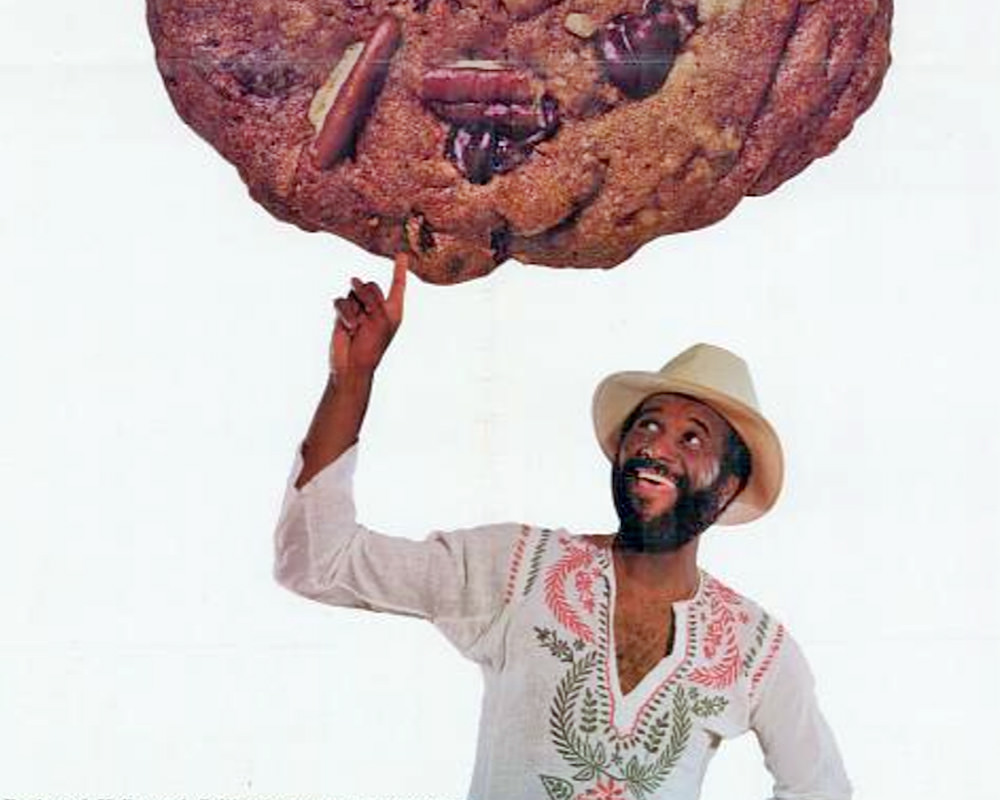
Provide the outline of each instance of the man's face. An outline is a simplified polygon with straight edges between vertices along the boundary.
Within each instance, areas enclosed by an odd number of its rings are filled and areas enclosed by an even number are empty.
[[[615,505],[620,519],[620,533],[626,543],[644,550],[669,551],[679,549],[713,523],[739,484],[735,476],[721,474],[721,468],[731,429],[727,422],[710,407],[696,400],[678,394],[656,394],[644,400],[630,418],[623,433],[613,471],[613,489]]]

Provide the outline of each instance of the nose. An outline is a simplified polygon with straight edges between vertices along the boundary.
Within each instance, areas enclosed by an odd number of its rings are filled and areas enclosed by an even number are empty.
[[[640,445],[636,452],[637,457],[664,462],[672,467],[678,466],[681,462],[680,455],[677,447],[667,437],[663,437],[654,442],[645,442]]]

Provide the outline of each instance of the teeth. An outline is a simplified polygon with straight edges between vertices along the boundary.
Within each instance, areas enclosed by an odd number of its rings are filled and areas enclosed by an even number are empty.
[[[674,483],[670,477],[657,472],[645,470],[638,470],[636,474],[638,478],[644,480],[660,485],[665,485]]]

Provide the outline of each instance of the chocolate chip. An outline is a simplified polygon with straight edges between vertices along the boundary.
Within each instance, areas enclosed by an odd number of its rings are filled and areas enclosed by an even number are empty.
[[[503,136],[521,140],[527,139],[538,132],[546,129],[546,124],[539,109],[533,106],[507,105],[500,103],[442,103],[432,102],[427,105],[436,115],[458,127],[474,128],[491,128]]]
[[[510,256],[510,247],[511,235],[509,227],[506,224],[491,231],[490,236],[490,247],[494,262],[498,265],[507,260]]]
[[[520,78],[515,82],[511,73],[502,76],[495,72],[485,81],[479,76],[471,76],[452,69],[428,73],[423,84],[424,98],[430,110],[452,125],[446,145],[446,155],[470,182],[481,185],[489,182],[493,175],[509,171],[525,161],[534,145],[554,135],[560,124],[558,103],[553,96],[546,94],[537,102],[528,104],[517,102],[496,102],[493,96],[507,92],[514,86],[521,92]]]
[[[472,183],[481,185],[487,183],[493,175],[493,161],[496,138],[494,132],[488,129],[474,130],[463,128],[453,128],[447,144],[448,155],[465,177]]]
[[[511,170],[526,160],[530,147],[529,142],[519,143],[507,137],[502,136],[497,138],[494,148],[492,163],[494,173],[504,173]]]
[[[645,14],[624,14],[614,17],[597,37],[597,45],[603,59],[608,78],[626,95],[634,100],[645,97],[657,90],[664,82],[671,69],[680,46],[680,33],[676,15],[655,3]]]
[[[558,102],[552,95],[544,94],[541,100],[541,106],[544,132],[550,136],[559,128],[560,120]]]
[[[244,93],[267,99],[287,94],[291,88],[302,80],[302,76],[289,64],[281,59],[280,55],[272,50],[258,54],[247,54],[222,64],[222,68],[233,76]]]

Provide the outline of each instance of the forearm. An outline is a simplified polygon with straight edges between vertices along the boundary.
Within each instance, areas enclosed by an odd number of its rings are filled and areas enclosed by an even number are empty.
[[[357,441],[370,397],[374,372],[401,322],[408,257],[399,253],[395,259],[392,283],[387,299],[375,283],[365,283],[355,278],[351,280],[352,289],[349,294],[333,301],[337,312],[330,348],[330,375],[302,447],[303,466],[294,484],[295,489],[300,489]]]
[[[314,415],[302,447],[303,466],[294,484],[296,489],[300,489],[325,467],[335,460],[357,441],[369,402],[374,375],[374,370],[349,369],[339,376],[331,373]]]

